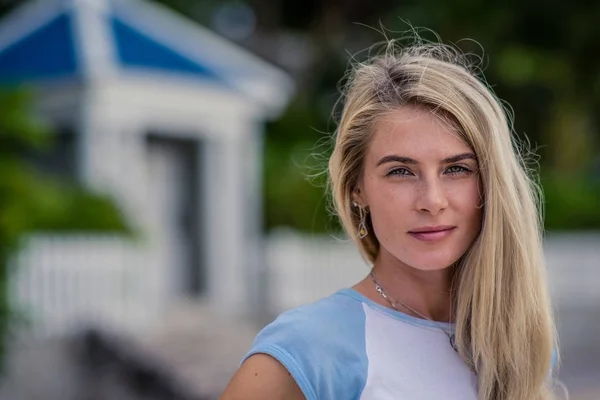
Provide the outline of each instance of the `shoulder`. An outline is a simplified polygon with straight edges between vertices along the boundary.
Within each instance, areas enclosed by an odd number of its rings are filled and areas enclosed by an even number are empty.
[[[361,302],[345,294],[345,291],[340,291],[330,296],[310,304],[304,305],[285,312],[279,316],[260,333],[263,334],[281,334],[286,336],[290,335],[294,337],[301,336],[308,339],[312,338],[322,340],[332,339],[325,334],[334,335],[352,327],[364,327],[365,317],[364,310]],[[339,341],[340,337],[334,340]]]
[[[283,364],[296,381],[307,399],[328,398],[356,398],[364,386],[367,370],[367,362],[365,344],[365,316],[362,303],[341,291],[316,302],[293,309],[282,314],[258,334],[252,347],[244,359],[258,353],[268,354]]]

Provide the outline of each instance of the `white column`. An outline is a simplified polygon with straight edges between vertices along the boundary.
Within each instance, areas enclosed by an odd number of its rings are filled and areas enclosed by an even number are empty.
[[[80,181],[91,189],[108,195],[115,200],[132,227],[144,229],[147,224],[145,205],[146,186],[145,171],[145,157],[146,147],[144,131],[144,127],[140,122],[130,120],[126,117],[127,109],[120,113],[115,113],[115,107],[108,107],[107,102],[102,100],[102,93],[96,85],[92,85],[90,90],[83,97],[82,110],[77,129],[79,137],[78,168]]]
[[[74,17],[73,27],[75,32],[74,39],[76,43],[77,54],[79,64],[82,65],[82,71],[88,81],[94,81],[104,79],[115,75],[116,69],[116,52],[108,18],[108,14],[110,6],[106,0],[74,0],[73,4],[74,10]]]
[[[211,304],[227,315],[245,315],[249,312],[248,295],[249,285],[247,273],[248,261],[253,256],[248,254],[247,239],[247,219],[246,206],[248,199],[244,190],[245,168],[244,155],[247,150],[240,131],[239,121],[232,121],[220,125],[220,129],[224,129],[223,134],[216,134],[207,142],[205,163],[205,183],[204,192],[206,197],[204,235],[207,245],[208,273],[208,297]]]
[[[115,122],[110,121],[110,116],[102,105],[100,87],[92,85],[82,94],[82,102],[81,113],[77,130],[79,137],[78,166],[79,178],[83,184],[95,190],[109,190],[111,171],[119,155],[114,153],[115,147],[116,133],[119,127],[115,126]]]
[[[242,139],[244,151],[242,155],[244,164],[243,170],[244,200],[242,206],[246,222],[245,239],[247,251],[245,271],[248,293],[249,316],[260,321],[270,318],[269,311],[270,300],[269,295],[269,271],[265,255],[263,201],[263,173],[264,139],[263,125],[261,121],[251,120],[242,125],[248,130]]]

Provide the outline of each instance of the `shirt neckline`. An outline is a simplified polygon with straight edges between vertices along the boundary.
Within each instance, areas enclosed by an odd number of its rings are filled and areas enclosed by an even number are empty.
[[[391,308],[380,305],[362,294],[353,288],[343,288],[336,293],[348,296],[394,319],[417,326],[428,328],[444,329],[447,332],[453,333],[455,329],[455,323],[433,321],[419,318],[413,316]]]

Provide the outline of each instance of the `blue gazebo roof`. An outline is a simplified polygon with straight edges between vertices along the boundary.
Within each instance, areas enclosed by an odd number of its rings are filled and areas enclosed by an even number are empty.
[[[111,30],[114,35],[119,64],[126,68],[138,67],[143,68],[149,68],[167,72],[174,72],[194,75],[214,80],[219,80],[219,72],[212,69],[208,66],[193,60],[156,41],[140,32],[131,26],[126,21],[113,16],[110,21]]]
[[[74,40],[72,33],[70,17],[67,13],[62,13],[46,23],[33,32],[20,38],[13,43],[0,50],[0,80],[5,81],[19,81],[43,78],[77,75],[78,65]]]
[[[277,86],[290,93],[292,86],[290,78],[279,70],[235,45],[164,7],[142,0],[38,0],[29,2],[0,21],[0,81],[5,83],[45,81],[68,78],[87,79],[122,72],[134,72],[139,71],[161,74],[174,74],[240,88],[246,92],[260,82]]]

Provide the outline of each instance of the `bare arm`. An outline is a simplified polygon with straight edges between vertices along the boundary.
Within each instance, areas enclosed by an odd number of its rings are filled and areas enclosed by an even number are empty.
[[[288,371],[280,362],[268,355],[264,354],[255,354],[245,361],[233,377],[223,393],[218,400],[306,400],[296,382]]]

